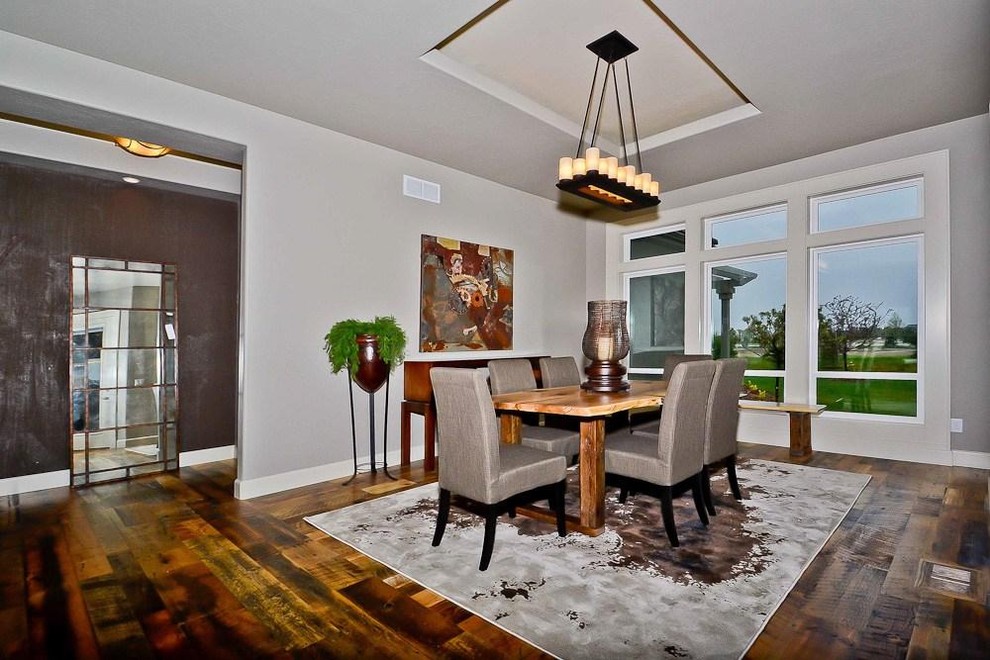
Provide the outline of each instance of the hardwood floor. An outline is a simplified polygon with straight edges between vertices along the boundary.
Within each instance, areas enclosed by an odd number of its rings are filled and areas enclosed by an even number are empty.
[[[387,481],[364,474],[346,487],[337,481],[243,502],[232,498],[234,463],[227,461],[80,490],[56,489],[0,499],[0,657],[315,657],[488,658],[536,658],[544,654],[499,629],[419,587],[303,522],[302,517],[375,497],[362,489]],[[843,657],[986,658],[990,642],[988,607],[988,472],[817,453],[810,465],[872,474],[873,479],[852,511],[780,607],[747,655],[753,658]],[[922,559],[976,569],[981,591],[977,602],[916,585]],[[788,462],[787,449],[743,444],[741,455]],[[416,483],[434,480],[416,465],[399,475]]]

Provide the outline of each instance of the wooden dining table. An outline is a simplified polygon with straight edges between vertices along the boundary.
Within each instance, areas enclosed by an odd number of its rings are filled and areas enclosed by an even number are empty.
[[[603,532],[605,515],[605,419],[610,415],[636,408],[662,405],[667,387],[667,381],[631,381],[629,391],[612,393],[598,393],[584,390],[577,386],[531,390],[492,396],[495,409],[500,412],[501,438],[506,443],[519,443],[521,433],[521,419],[518,413],[539,413],[578,418],[580,422],[579,474],[580,478],[580,517],[568,516],[567,529],[595,536]],[[547,517],[552,520],[552,514],[549,510],[530,507],[524,511],[539,518]]]

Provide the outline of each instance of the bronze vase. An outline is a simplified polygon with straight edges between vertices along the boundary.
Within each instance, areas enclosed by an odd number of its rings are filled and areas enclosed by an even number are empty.
[[[358,384],[361,389],[370,394],[377,392],[384,383],[389,374],[389,365],[381,359],[378,349],[378,336],[369,334],[360,334],[355,338],[358,345],[357,370],[353,377],[354,381]]]

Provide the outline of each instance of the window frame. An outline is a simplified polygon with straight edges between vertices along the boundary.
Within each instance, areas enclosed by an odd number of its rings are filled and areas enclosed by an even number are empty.
[[[924,176],[916,175],[870,184],[856,186],[832,192],[827,192],[809,196],[809,206],[810,234],[830,234],[838,232],[857,230],[867,227],[885,226],[897,223],[923,219],[925,215],[925,193]],[[829,229],[821,229],[819,225],[819,206],[823,203],[845,200],[908,187],[912,184],[917,184],[918,193],[917,206],[919,213],[911,217],[839,228]]]
[[[703,218],[703,242],[702,247],[703,251],[715,251],[733,248],[740,249],[772,242],[786,240],[788,233],[787,229],[788,219],[790,214],[787,201],[785,200],[715,215],[708,216]],[[713,226],[721,222],[725,222],[763,215],[767,215],[779,211],[783,211],[785,215],[785,231],[783,236],[772,238],[765,238],[757,241],[727,245],[712,246]]]
[[[670,257],[677,255],[683,255],[687,249],[688,234],[685,222],[679,224],[653,228],[629,233],[623,235],[623,262],[633,264],[648,259],[652,259]],[[654,255],[647,257],[641,257],[635,259],[631,257],[631,245],[634,240],[665,234],[678,232],[679,231],[685,231],[685,251],[666,255]]]
[[[828,415],[840,418],[857,419],[906,424],[924,424],[926,401],[924,394],[925,368],[927,357],[925,295],[925,237],[923,232],[875,239],[846,241],[810,248],[808,260],[809,272],[809,334],[808,352],[809,376],[808,387],[809,401],[817,401],[817,387],[819,379],[848,380],[891,380],[914,381],[916,385],[916,416],[904,416],[868,413],[858,413],[838,411],[828,411]],[[868,247],[914,243],[916,247],[917,269],[917,303],[918,307],[917,340],[917,369],[914,373],[906,372],[880,372],[824,371],[819,368],[818,311],[820,305],[818,279],[818,256],[831,252]]]
[[[634,278],[649,277],[674,273],[685,273],[684,293],[685,297],[685,309],[688,295],[687,274],[685,264],[680,264],[666,267],[654,268],[637,271],[623,272],[623,295],[622,299],[626,301],[631,313],[630,288],[630,281]],[[657,368],[639,367],[632,367],[632,338],[630,335],[630,352],[627,359],[628,365],[627,374],[654,375],[662,375],[663,371],[662,366]],[[683,342],[683,347],[686,352],[688,329],[685,323]]]

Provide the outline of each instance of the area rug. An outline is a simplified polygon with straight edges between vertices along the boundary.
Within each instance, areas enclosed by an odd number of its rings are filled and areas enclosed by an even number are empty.
[[[718,514],[707,528],[700,524],[689,493],[676,501],[675,514],[681,546],[671,549],[660,522],[659,501],[644,495],[632,495],[621,505],[615,489],[609,489],[606,507],[607,531],[594,538],[573,532],[560,539],[552,525],[518,516],[513,521],[504,516],[498,525],[492,562],[486,573],[477,570],[482,545],[483,519],[453,507],[442,545],[431,547],[437,508],[437,484],[423,486],[305,519],[319,529],[549,653],[562,658],[736,658],[742,654],[853,505],[868,482],[869,476],[808,467],[751,460],[740,463],[738,476],[745,500],[732,500],[724,475],[712,477]],[[576,483],[568,490],[568,512],[577,513]]]

